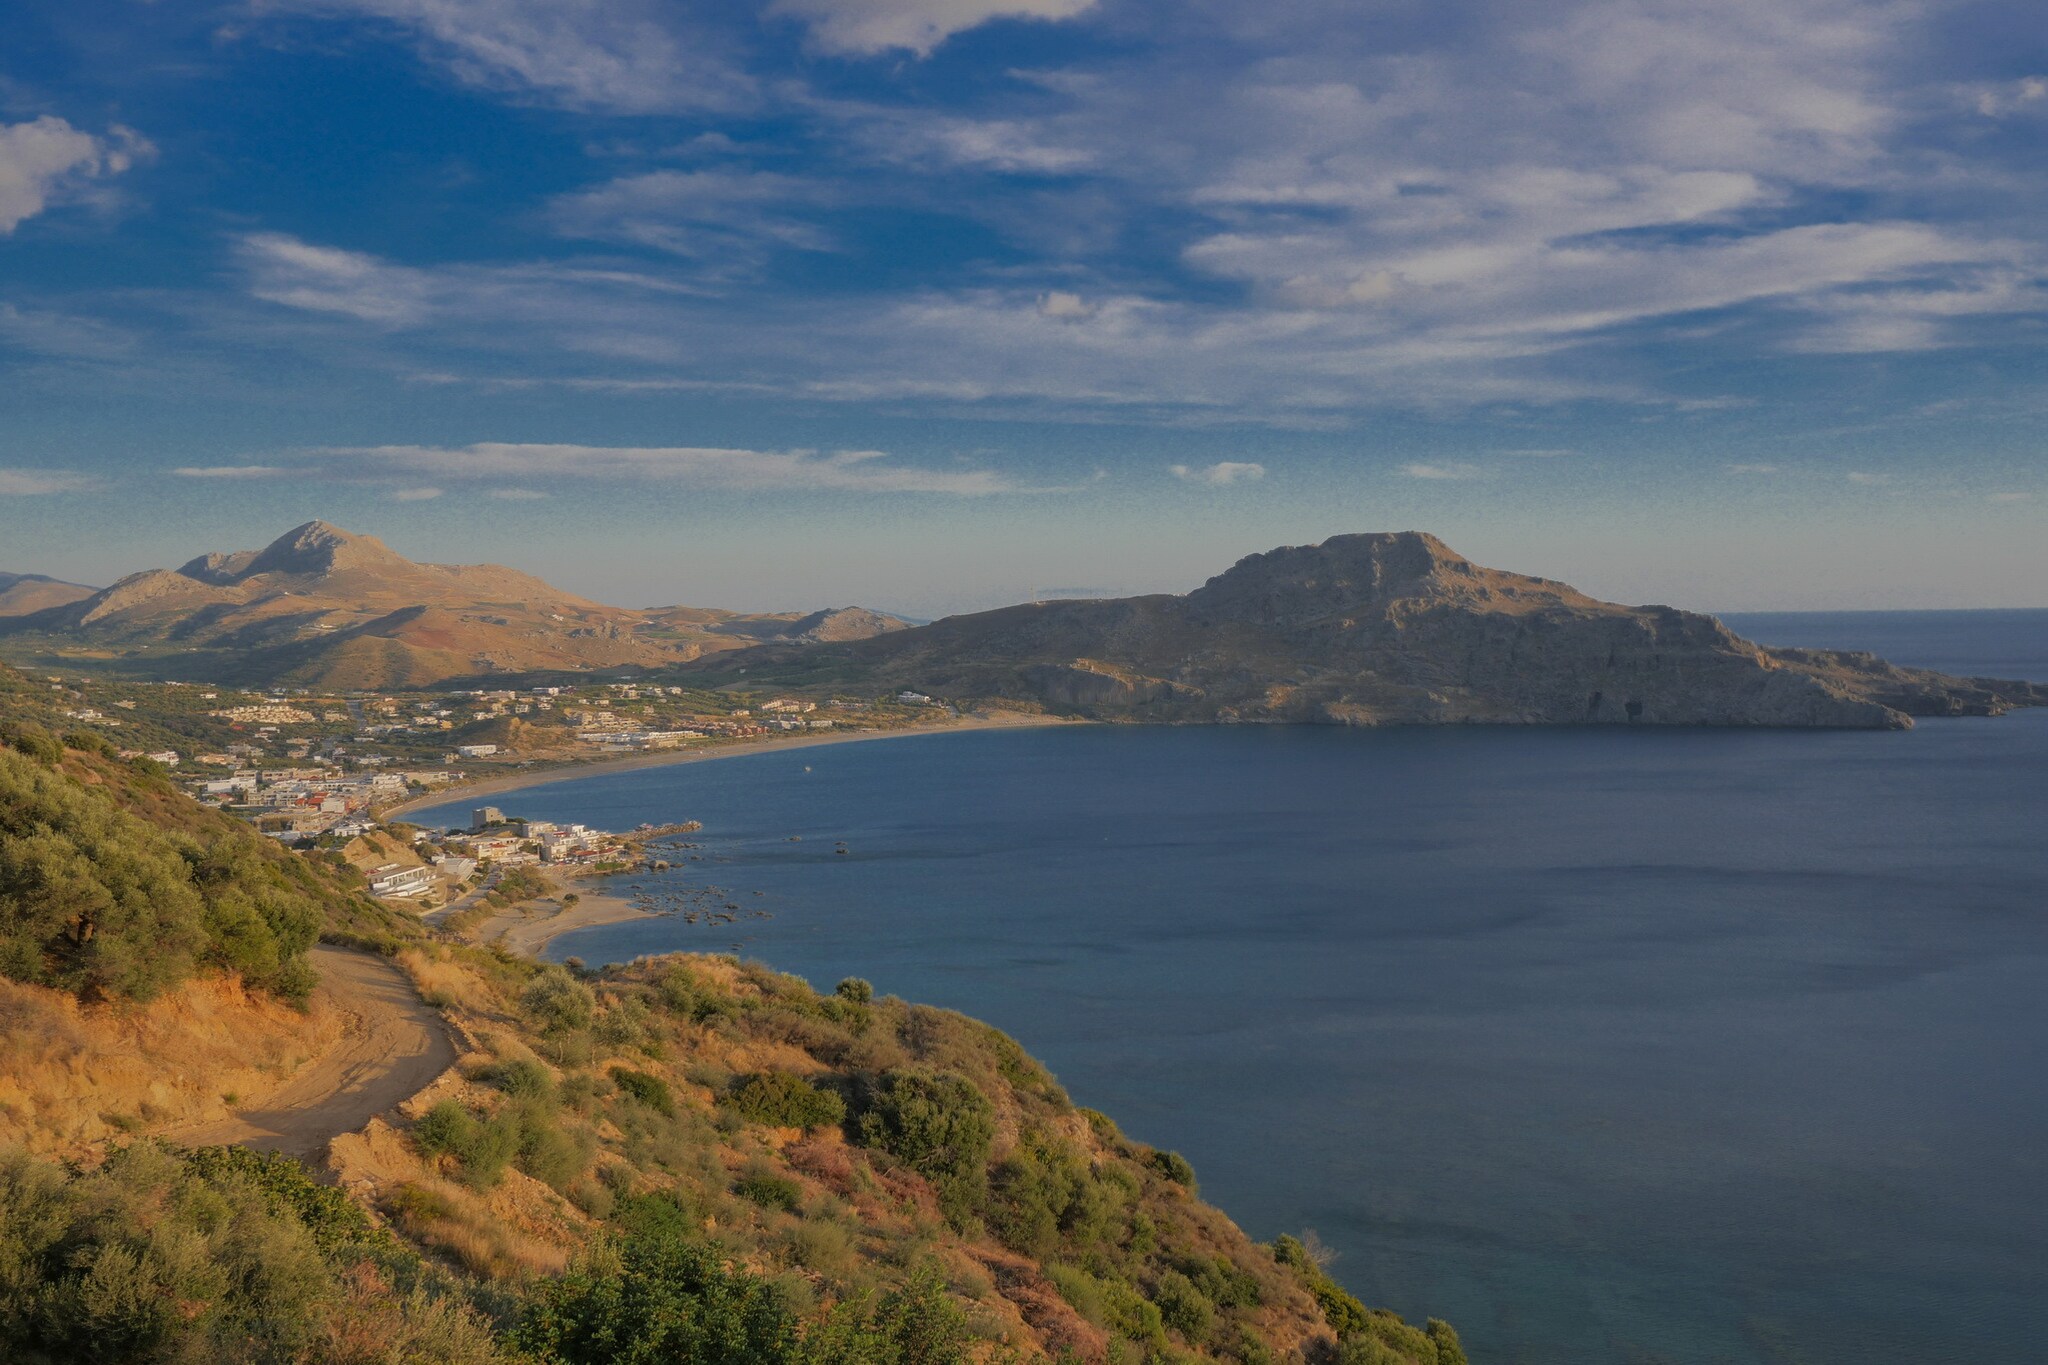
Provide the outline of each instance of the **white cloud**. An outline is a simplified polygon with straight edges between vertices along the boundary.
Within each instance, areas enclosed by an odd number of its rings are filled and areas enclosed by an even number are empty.
[[[822,230],[790,215],[790,207],[819,202],[826,194],[821,186],[789,176],[762,172],[711,170],[687,172],[666,170],[619,178],[599,187],[560,196],[549,207],[549,220],[565,236],[632,243],[726,267],[756,264],[767,247],[776,245],[813,251],[830,249],[830,239]]]
[[[94,490],[102,486],[101,481],[91,477],[55,470],[0,467],[0,496],[35,496]]]
[[[1569,448],[1506,448],[1494,452],[1501,455],[1522,458],[1542,459],[1563,458],[1578,454],[1576,450]]]
[[[470,85],[537,97],[572,108],[627,114],[648,114],[743,107],[754,98],[753,82],[741,72],[709,25],[692,21],[689,9],[657,0],[278,0],[279,7],[330,15],[351,14],[383,20],[416,36],[425,54]]]
[[[1479,477],[1482,471],[1474,465],[1463,463],[1437,463],[1411,462],[1400,466],[1400,472],[1408,477],[1423,480],[1465,480]]]
[[[250,278],[250,291],[257,297],[293,308],[346,315],[367,322],[401,326],[424,321],[431,308],[436,287],[434,277],[427,272],[393,265],[366,254],[310,244],[283,233],[261,233],[244,236],[237,244],[238,254]]]
[[[282,475],[287,471],[281,466],[245,464],[241,465],[206,466],[185,466],[174,468],[173,473],[181,477],[198,479],[231,480],[262,479]]]
[[[1726,466],[1727,472],[1738,476],[1761,475],[1771,475],[1780,472],[1780,466],[1769,463],[1755,463],[1733,463]]]
[[[1185,481],[1221,487],[1240,483],[1255,482],[1265,478],[1266,470],[1262,464],[1255,462],[1222,461],[1207,466],[1195,467],[1179,464],[1169,465],[1169,470],[1175,477]]]
[[[775,0],[769,12],[797,17],[808,23],[813,41],[825,51],[865,55],[903,48],[923,57],[953,35],[998,18],[1061,20],[1071,18],[1089,9],[1095,0]]]
[[[62,118],[46,115],[30,121],[0,127],[0,235],[10,234],[21,222],[42,212],[50,203],[80,190],[89,181],[127,171],[136,160],[154,151],[148,142],[130,130],[116,125],[105,138],[78,129]]]
[[[410,502],[432,500],[443,496],[444,490],[438,487],[428,486],[411,486],[393,489],[389,495],[392,500],[402,502]]]
[[[879,451],[776,451],[683,447],[611,447],[570,444],[478,443],[462,447],[392,446],[337,448],[317,453],[328,461],[328,472],[348,477],[430,477],[442,480],[521,480],[534,483],[554,478],[667,482],[693,487],[746,492],[811,492],[920,493],[970,496],[1051,490],[1026,489],[997,471],[978,469],[931,469],[894,464]]]
[[[1994,503],[2005,504],[2026,502],[2032,500],[2034,494],[2028,491],[2003,491],[1990,494],[1987,500]]]
[[[1078,294],[1070,291],[1054,290],[1042,295],[1037,306],[1041,314],[1050,318],[1077,319],[1092,316],[1096,309]]]
[[[535,501],[548,499],[552,495],[543,491],[518,487],[490,489],[487,496],[500,501]]]
[[[1861,486],[1878,486],[1888,484],[1891,480],[1888,474],[1859,471],[1849,471],[1845,477],[1849,483]]]

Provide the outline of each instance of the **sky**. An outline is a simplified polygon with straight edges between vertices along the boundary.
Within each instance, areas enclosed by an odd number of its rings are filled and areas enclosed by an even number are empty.
[[[98,584],[325,518],[433,562],[504,561],[606,602],[794,609],[855,602],[927,617],[1045,595],[1188,590],[1247,553],[1351,531],[1430,529],[1479,562],[1566,580],[1605,597],[1710,610],[2048,605],[2048,31],[2036,0],[533,0],[529,0],[0,0],[0,568]]]

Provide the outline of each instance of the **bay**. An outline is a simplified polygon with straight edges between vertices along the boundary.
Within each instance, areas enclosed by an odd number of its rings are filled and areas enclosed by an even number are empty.
[[[667,950],[740,951],[829,986],[843,975],[987,1019],[1017,1036],[1087,1104],[1194,1161],[1208,1196],[1260,1238],[1312,1228],[1340,1255],[1332,1271],[1369,1302],[1456,1322],[1478,1361],[1697,1365],[2033,1358],[2048,1327],[2048,875],[2048,711],[1927,723],[1908,733],[1096,727],[890,740],[574,779],[500,798],[516,814],[608,826],[698,817],[710,860],[669,874],[676,886],[715,883],[757,918],[715,928],[668,918],[593,929],[557,941],[550,954],[603,962]],[[2048,678],[2048,611],[1729,618],[1768,643],[1877,648],[1899,662]]]

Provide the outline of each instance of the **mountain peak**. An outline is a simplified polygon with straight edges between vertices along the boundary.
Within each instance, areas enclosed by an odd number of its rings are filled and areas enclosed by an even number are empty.
[[[1417,531],[1342,534],[1313,545],[1283,547],[1246,557],[1188,596],[1196,609],[1249,619],[1282,620],[1418,596],[1476,576],[1482,572],[1432,534]]]
[[[314,520],[291,530],[268,545],[245,564],[237,566],[236,578],[245,578],[264,573],[278,573],[297,576],[320,576],[356,568],[407,563],[375,537],[352,533],[321,520]]]

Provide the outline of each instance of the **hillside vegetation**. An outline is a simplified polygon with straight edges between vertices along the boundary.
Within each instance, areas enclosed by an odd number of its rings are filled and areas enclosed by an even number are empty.
[[[290,999],[303,1000],[315,984],[303,954],[321,934],[387,933],[400,921],[349,887],[350,875],[339,866],[296,857],[238,821],[195,805],[158,772],[113,758],[104,740],[85,732],[61,739],[38,727],[16,723],[7,726],[0,743],[0,975],[86,997],[145,1000],[206,970],[236,973],[244,982]]]
[[[1013,1039],[968,1018],[882,996],[855,979],[824,995],[799,979],[726,957],[672,956],[589,973],[467,943],[364,901],[339,855],[301,858],[183,797],[155,770],[113,758],[100,740],[14,722],[0,747],[0,976],[0,1194],[0,1336],[12,1361],[601,1365],[959,1365],[1051,1361],[1130,1365],[1465,1365],[1454,1331],[1369,1309],[1331,1280],[1303,1242],[1259,1246],[1200,1196],[1187,1161],[1124,1136],[1107,1116],[1080,1108]],[[392,1117],[334,1139],[318,1168],[223,1147],[187,1151],[148,1137],[233,1108],[242,1075],[274,1091],[345,1027],[322,1003],[296,1014],[312,982],[304,953],[318,935],[392,954],[463,1043],[458,1063]]]
[[[408,1120],[335,1140],[324,1184],[295,1163],[230,1149],[117,1148],[97,1167],[0,1156],[0,1333],[27,1361],[532,1362],[536,1365],[941,1365],[1048,1360],[1180,1365],[1211,1361],[1380,1365],[1465,1365],[1448,1326],[1413,1327],[1350,1296],[1292,1238],[1262,1248],[1199,1198],[1186,1161],[1124,1137],[1107,1117],[1079,1108],[1012,1039],[960,1015],[881,998],[856,980],[827,995],[755,964],[680,955],[589,975],[463,945],[438,943],[406,951],[410,969],[473,1044],[457,1069],[412,1103]]]

